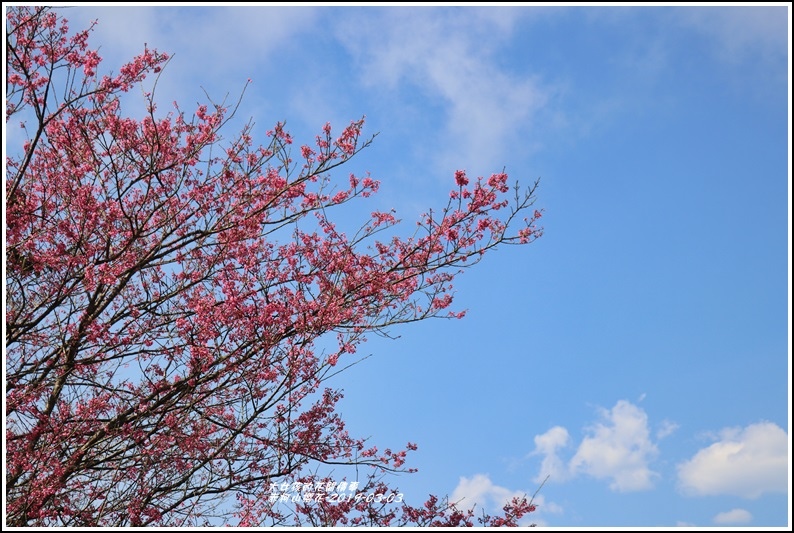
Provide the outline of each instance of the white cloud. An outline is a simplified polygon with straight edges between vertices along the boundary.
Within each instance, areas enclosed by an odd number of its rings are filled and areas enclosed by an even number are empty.
[[[788,485],[788,436],[782,428],[771,422],[763,422],[742,428],[729,428],[722,430],[718,441],[697,452],[693,458],[678,465],[679,486],[686,495],[712,495],[725,494],[754,499],[768,492],[786,492]]]
[[[563,481],[579,474],[586,474],[599,479],[609,479],[611,490],[622,492],[645,490],[653,488],[653,480],[660,475],[650,470],[649,463],[659,454],[656,445],[651,441],[647,415],[642,409],[622,399],[610,410],[600,409],[601,421],[586,429],[588,434],[579,445],[573,457],[566,463],[558,452],[569,445],[571,438],[566,428],[557,426],[534,438],[535,448],[530,455],[543,455],[540,470],[534,481],[541,482],[549,476],[551,481]],[[665,419],[657,433],[661,437],[673,432],[679,426]]]
[[[539,473],[534,479],[535,482],[540,483],[544,481],[547,477],[554,481],[562,481],[568,478],[569,474],[563,460],[557,455],[557,450],[568,446],[570,439],[569,432],[563,427],[557,426],[552,428],[543,434],[535,436],[534,440],[535,444],[535,449],[531,455],[539,454],[544,455]]]
[[[650,439],[647,416],[643,410],[627,401],[621,400],[610,410],[601,410],[602,422],[596,424],[589,429],[591,435],[584,438],[569,465],[571,471],[575,473],[584,473],[599,479],[610,479],[610,489],[623,492],[646,490],[653,487],[653,479],[659,475],[649,469],[648,463],[658,455],[658,449]]]
[[[736,508],[729,511],[717,514],[713,519],[713,523],[720,525],[739,525],[748,524],[752,519],[751,513],[743,509]]]

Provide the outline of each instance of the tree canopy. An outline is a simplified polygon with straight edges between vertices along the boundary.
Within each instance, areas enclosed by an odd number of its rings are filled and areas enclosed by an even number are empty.
[[[25,145],[6,159],[6,521],[11,526],[244,525],[472,525],[475,514],[435,495],[414,508],[386,483],[385,473],[404,470],[410,442],[404,450],[380,450],[349,434],[335,406],[343,394],[325,382],[355,359],[356,348],[366,336],[399,324],[440,316],[463,317],[451,309],[453,277],[497,245],[530,243],[540,236],[539,211],[532,211],[537,183],[525,190],[509,186],[505,172],[474,180],[458,170],[446,206],[421,217],[411,236],[398,237],[395,212],[374,212],[352,235],[336,229],[332,208],[376,194],[379,183],[368,175],[339,177],[339,169],[373,140],[363,136],[364,119],[354,121],[335,133],[328,123],[311,144],[296,145],[283,124],[276,124],[260,145],[253,140],[252,122],[227,141],[220,136],[237,107],[209,102],[193,110],[158,111],[153,92],[144,93],[147,115],[139,119],[123,115],[122,100],[148,76],[159,76],[169,56],[147,48],[114,74],[99,74],[100,56],[87,45],[90,28],[72,34],[60,12],[43,7],[17,6],[7,9],[7,128],[21,123]],[[525,497],[507,504],[503,515],[479,517],[483,525],[512,525],[535,508]],[[323,465],[366,466],[364,478],[331,479]],[[320,339],[335,339],[335,349],[317,348]]]

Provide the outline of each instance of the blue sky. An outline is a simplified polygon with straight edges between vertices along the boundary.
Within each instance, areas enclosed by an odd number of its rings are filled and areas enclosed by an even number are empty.
[[[270,7],[190,8],[162,7],[76,7],[65,12],[75,30],[98,18],[92,41],[113,69],[148,45],[174,55],[156,86],[163,110],[175,99],[186,108],[203,99],[202,86],[213,98],[236,97],[249,77],[252,81],[239,111],[240,122],[253,116],[261,135],[282,119],[298,141],[310,142],[326,121],[340,126],[364,115],[377,141],[340,173],[370,171],[382,188],[357,214],[395,207],[409,233],[414,219],[427,208],[444,205],[457,168],[477,176],[502,170],[527,185],[541,177],[536,207],[544,208],[545,235],[533,245],[500,249],[458,279],[455,308],[470,310],[464,320],[437,320],[393,329],[398,341],[372,337],[358,353],[372,356],[334,380],[347,393],[341,407],[353,435],[368,436],[381,448],[419,443],[409,462],[420,472],[392,480],[413,504],[436,492],[493,510],[514,493],[533,493],[548,474],[531,521],[548,526],[790,526],[790,275],[790,10],[785,7],[738,8],[654,7],[635,8],[519,7]]]

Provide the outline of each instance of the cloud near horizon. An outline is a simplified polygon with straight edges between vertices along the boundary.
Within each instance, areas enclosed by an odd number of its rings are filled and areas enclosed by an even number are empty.
[[[713,518],[713,522],[718,525],[741,525],[750,523],[752,520],[752,514],[744,509],[736,508],[726,512],[719,513]]]
[[[690,459],[677,465],[680,490],[686,495],[693,496],[718,495],[732,495],[754,500],[765,493],[775,492],[784,493],[788,491],[788,435],[782,428],[771,422],[762,422],[742,428],[726,428],[721,431],[716,442],[700,450]]]
[[[523,497],[532,498],[532,503],[537,506],[537,511],[522,519],[520,525],[528,524],[545,525],[543,520],[538,519],[538,513],[562,513],[562,507],[552,502],[547,502],[542,494],[532,494],[525,491],[513,490],[494,484],[487,474],[476,474],[470,478],[461,475],[458,484],[449,497],[450,503],[454,503],[461,509],[470,509],[475,508],[475,516],[482,510],[491,513],[497,513],[514,497]]]

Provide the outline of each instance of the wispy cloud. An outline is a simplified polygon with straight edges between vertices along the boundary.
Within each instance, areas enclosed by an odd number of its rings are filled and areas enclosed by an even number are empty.
[[[306,7],[226,7],[123,6],[119,7],[78,8],[64,11],[75,29],[87,26],[89,20],[98,20],[91,39],[91,43],[101,43],[100,55],[104,58],[103,69],[116,69],[144,50],[144,45],[169,54],[171,58],[157,84],[156,99],[170,110],[170,102],[175,100],[191,111],[194,102],[205,100],[202,86],[218,104],[229,93],[230,100],[238,98],[248,78],[253,78],[254,83],[248,97],[247,113],[251,114],[251,105],[258,99],[255,93],[273,87],[273,80],[258,78],[256,74],[266,67],[277,65],[279,57],[294,49],[294,41],[313,29],[318,10]]]
[[[387,88],[397,95],[404,91],[418,91],[428,103],[436,102],[443,108],[444,124],[438,144],[440,161],[462,163],[478,173],[478,166],[493,165],[532,123],[533,113],[546,103],[547,95],[536,80],[526,76],[519,76],[500,67],[494,56],[519,15],[529,11],[421,8],[359,12],[347,25],[356,31],[344,31],[340,37],[361,68],[360,74],[366,86]]]
[[[656,439],[659,440],[671,435],[679,428],[679,425],[669,420],[665,419],[659,425],[656,432]]]
[[[235,8],[211,7],[136,6],[95,8],[71,12],[81,20],[90,17],[99,20],[94,37],[107,50],[125,60],[142,51],[143,44],[176,54],[178,58],[172,68],[204,76],[243,70],[253,71],[254,67],[273,59],[279,51],[290,47],[291,38],[312,28],[317,11],[309,8],[290,7],[239,7]],[[64,15],[71,17],[68,10]]]
[[[713,522],[718,525],[741,525],[750,523],[752,520],[752,514],[744,509],[736,508],[729,511],[720,513],[713,517]]]
[[[783,6],[735,6],[725,7],[680,8],[676,11],[679,23],[695,30],[711,38],[715,44],[716,50],[721,59],[730,63],[736,63],[752,58],[770,60],[785,60],[788,49],[788,25],[787,8]]]
[[[721,430],[718,441],[700,450],[689,460],[677,465],[679,486],[685,495],[712,495],[727,494],[753,499],[769,492],[786,492],[788,488],[787,476],[788,470],[788,437],[783,429],[771,422],[763,422],[742,428],[728,428]]]

